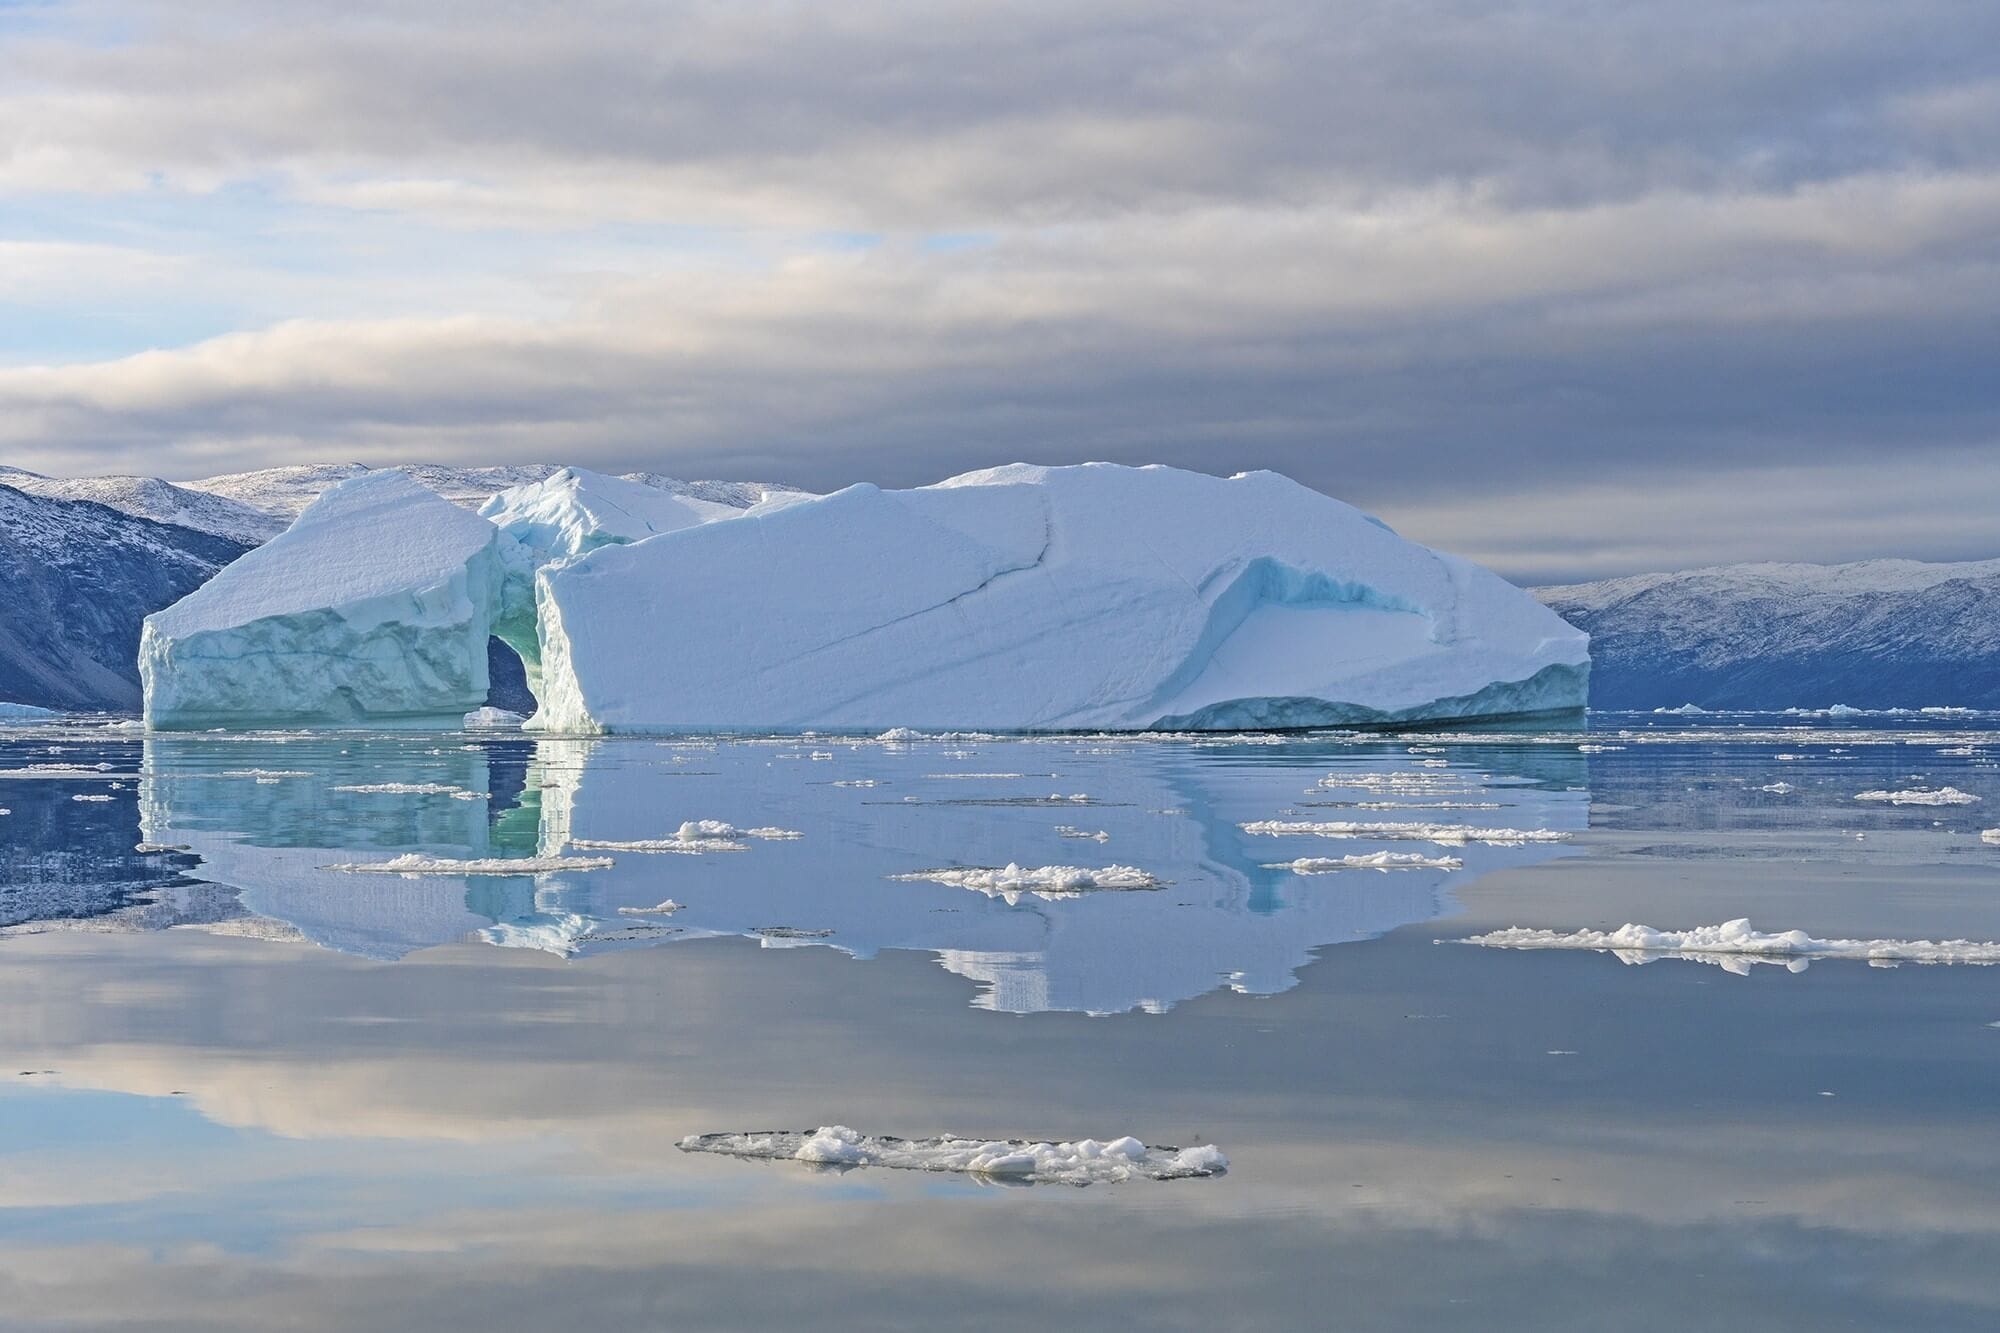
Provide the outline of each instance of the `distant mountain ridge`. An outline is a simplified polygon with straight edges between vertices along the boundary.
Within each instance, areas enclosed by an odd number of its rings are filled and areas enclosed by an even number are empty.
[[[33,495],[0,480],[0,700],[64,709],[136,710],[141,700],[136,658],[140,627],[145,615],[186,595],[250,548],[248,544],[174,524],[134,516],[101,503]]]
[[[1884,559],[1833,565],[1762,563],[1716,567],[1533,589],[1540,601],[1592,636],[1592,706],[1606,709],[1673,707],[1689,702],[1707,708],[1917,707],[1947,705],[2000,708],[2000,559],[1950,563]]]

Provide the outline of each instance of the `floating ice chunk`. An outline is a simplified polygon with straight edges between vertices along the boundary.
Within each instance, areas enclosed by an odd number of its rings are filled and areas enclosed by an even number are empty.
[[[270,770],[255,768],[222,770],[217,776],[239,778],[252,778],[262,781],[269,780],[301,778],[315,776],[310,771],[294,770]]]
[[[467,730],[490,729],[511,729],[520,727],[526,720],[523,715],[509,710],[490,706],[483,706],[465,714],[461,725]]]
[[[965,1139],[952,1136],[915,1140],[861,1134],[846,1126],[825,1126],[806,1133],[784,1131],[690,1136],[679,1141],[680,1150],[761,1159],[790,1160],[835,1167],[877,1166],[898,1169],[962,1173],[1015,1180],[1083,1185],[1144,1179],[1167,1180],[1212,1176],[1227,1170],[1227,1157],[1211,1144],[1185,1148],[1149,1146],[1130,1136],[1104,1141],[1086,1139],[1070,1142]]]
[[[1276,836],[1306,836],[1427,841],[1447,845],[1459,845],[1473,842],[1505,846],[1564,841],[1571,836],[1568,832],[1540,829],[1484,828],[1421,822],[1281,821],[1251,821],[1240,825],[1244,832],[1255,835]]]
[[[1799,930],[1770,933],[1755,931],[1746,917],[1714,925],[1673,932],[1629,923],[1613,931],[1584,930],[1569,932],[1513,927],[1467,938],[1462,942],[1494,947],[1521,949],[1574,949],[1612,952],[1629,962],[1644,962],[1658,956],[1719,956],[1774,960],[1853,959],[1878,964],[1903,963],[1992,965],[2000,962],[2000,943],[1963,940],[1816,939]]]
[[[546,688],[535,726],[577,732],[766,728],[978,727],[1033,730],[1165,728],[1210,731],[1486,716],[1581,708],[1588,674],[1586,638],[1522,592],[1473,564],[1409,543],[1354,509],[1268,471],[1224,479],[1167,468],[1010,466],[897,493],[867,486],[594,552],[540,571],[536,596]],[[687,614],[689,590],[700,590],[700,614]]]
[[[684,838],[676,836],[666,838],[619,840],[576,838],[569,839],[568,846],[588,850],[643,853],[701,854],[707,852],[740,852],[748,850],[747,844],[732,839],[708,837]]]
[[[449,784],[430,782],[423,783],[385,782],[384,783],[337,785],[331,789],[340,792],[367,794],[445,795],[459,800],[487,800],[490,794]]]
[[[1604,744],[1580,743],[1575,748],[1582,753],[1597,753],[1619,751],[1628,748],[1622,745]]]
[[[71,797],[72,801],[97,803],[114,801],[114,797],[104,794],[76,794]]]
[[[1674,708],[1657,707],[1652,711],[1656,714],[1663,715],[1697,716],[1709,714],[1709,710],[1689,702]]]
[[[926,739],[926,733],[907,727],[894,727],[881,732],[875,739],[882,742],[905,743]]]
[[[1108,841],[1110,836],[1108,832],[1103,830],[1088,831],[1067,825],[1058,825],[1056,831],[1061,837],[1073,839],[1090,840],[1102,843]]]
[[[1758,787],[1759,791],[1782,795],[1797,790],[1795,785],[1782,781],[1771,783]]]
[[[616,864],[610,857],[571,857],[557,856],[481,859],[458,859],[426,856],[418,853],[408,853],[383,862],[369,863],[340,863],[321,867],[333,871],[411,875],[511,875],[603,869]]]
[[[1984,829],[1980,835],[1983,842],[1991,844],[2000,844],[2000,828]]]
[[[1031,894],[1045,898],[1066,897],[1094,891],[1132,891],[1158,889],[1165,883],[1141,868],[1123,865],[1112,865],[1095,869],[1071,866],[1024,867],[1012,862],[1003,867],[966,867],[930,869],[890,876],[894,880],[931,882],[969,889],[1016,902],[1014,895]]]
[[[1321,874],[1351,869],[1371,869],[1381,871],[1404,869],[1458,870],[1464,865],[1460,858],[1446,856],[1432,857],[1417,853],[1378,852],[1331,858],[1299,858],[1289,862],[1268,864],[1263,868],[1288,870],[1301,875]]]
[[[662,916],[669,915],[680,910],[682,905],[670,898],[650,907],[639,907],[625,906],[618,909],[620,915],[635,916]]]
[[[1856,794],[1854,799],[1858,801],[1911,805],[1935,806],[1971,804],[1980,801],[1980,797],[1948,786],[1935,789],[1871,790]]]
[[[4,701],[0,701],[0,724],[29,723],[36,723],[59,718],[64,715],[55,710],[26,704]]]
[[[415,724],[455,726],[465,712],[484,703],[488,691],[487,646],[502,574],[493,525],[440,498],[395,469],[363,473],[324,492],[287,531],[226,567],[186,598],[146,618],[139,651],[146,723],[158,729],[279,724]]]

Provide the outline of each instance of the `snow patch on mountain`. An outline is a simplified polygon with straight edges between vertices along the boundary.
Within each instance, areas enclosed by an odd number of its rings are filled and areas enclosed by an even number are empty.
[[[1824,708],[1837,700],[1872,707],[1942,705],[2000,706],[2000,560],[1948,563],[1887,559],[1834,565],[1750,563],[1534,589],[1540,601],[1592,636],[1592,707],[1668,709],[1687,702],[1708,709]]]

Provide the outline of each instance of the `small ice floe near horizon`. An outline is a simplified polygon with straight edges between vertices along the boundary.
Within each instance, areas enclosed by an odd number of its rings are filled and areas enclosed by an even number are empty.
[[[856,788],[871,788],[879,785],[877,779],[846,779],[833,781],[831,785],[835,787]]]
[[[1353,869],[1371,869],[1379,871],[1418,869],[1456,870],[1463,867],[1461,858],[1446,856],[1432,857],[1417,853],[1378,852],[1333,858],[1317,857],[1302,857],[1289,862],[1264,864],[1262,868],[1288,871],[1302,875],[1314,875]]]
[[[1464,774],[1414,771],[1333,773],[1318,780],[1316,787],[1320,789],[1353,789],[1398,792],[1430,790],[1441,788],[1463,789],[1471,785]]]
[[[1935,789],[1914,788],[1899,790],[1873,790],[1857,793],[1853,799],[1858,801],[1907,805],[1940,806],[1978,803],[1982,798],[1949,786]]]
[[[269,770],[252,768],[244,769],[221,770],[217,776],[229,778],[250,778],[262,783],[270,783],[285,779],[301,778],[314,776],[312,772],[297,770]]]
[[[1674,932],[1629,922],[1614,931],[1583,930],[1563,932],[1515,926],[1462,939],[1460,943],[1519,950],[1582,950],[1612,953],[1628,964],[1644,964],[1660,958],[1681,958],[1716,963],[1741,975],[1754,963],[1775,963],[1800,972],[1812,961],[1827,959],[1866,961],[1875,966],[1894,966],[1902,963],[1986,965],[2000,964],[2000,943],[1963,940],[1817,939],[1800,930],[1765,932],[1755,930],[1746,917]]]
[[[467,730],[490,729],[517,729],[528,720],[524,715],[510,710],[489,706],[484,706],[464,714],[461,726]]]
[[[1493,810],[1505,808],[1505,804],[1498,802],[1410,801],[1331,801],[1325,802],[1303,801],[1298,804],[1306,808],[1340,808],[1366,810],[1408,809],[1413,810]]]
[[[0,701],[0,724],[20,722],[39,722],[59,718],[65,715],[57,711],[42,707],[12,702]]]
[[[94,780],[109,780],[139,777],[138,773],[116,771],[111,763],[86,764],[55,762],[40,762],[10,769],[0,769],[0,778],[11,779]]]
[[[341,792],[366,794],[444,795],[461,800],[487,800],[490,794],[449,784],[430,782],[419,783],[386,782],[370,784],[335,785],[331,790]]]
[[[109,802],[116,799],[108,794],[76,794],[71,796],[71,800],[77,802]]]
[[[1768,793],[1779,794],[1787,794],[1798,789],[1794,785],[1783,781],[1772,783],[1760,786],[1757,790]]]
[[[1238,826],[1246,833],[1262,836],[1311,836],[1335,838],[1427,841],[1445,845],[1460,845],[1474,842],[1502,846],[1568,841],[1570,832],[1542,829],[1487,828],[1419,822],[1292,821],[1270,820],[1244,823]]]
[[[331,871],[412,875],[513,875],[603,869],[616,864],[611,857],[543,857],[458,859],[407,853],[383,862],[330,864],[320,868]]]
[[[619,914],[629,916],[665,916],[681,910],[682,905],[670,898],[652,906],[645,907],[622,906],[617,909]]]
[[[1017,895],[1030,894],[1046,898],[1071,897],[1089,892],[1154,890],[1163,887],[1165,882],[1137,867],[1116,864],[1099,868],[1067,866],[1024,867],[1012,862],[1003,867],[945,867],[892,875],[891,880],[936,883],[972,890],[1015,902]]]
[[[834,932],[830,929],[818,928],[812,929],[778,925],[754,927],[750,933],[759,936],[768,941],[795,941],[824,939],[832,936]]]
[[[1698,716],[1708,714],[1710,710],[1689,702],[1674,708],[1658,707],[1652,710],[1655,715]]]
[[[1059,836],[1069,839],[1092,840],[1100,843],[1108,841],[1110,837],[1109,833],[1104,830],[1087,831],[1070,825],[1058,825],[1055,830]]]
[[[1581,743],[1575,747],[1580,753],[1597,753],[1615,751],[1621,751],[1628,748],[1624,745]]]
[[[686,821],[668,838],[617,840],[571,838],[568,845],[579,848],[647,853],[696,853],[712,851],[746,851],[748,846],[740,839],[777,840],[796,840],[803,836],[800,832],[776,827],[739,828],[725,821],[708,819]]]
[[[2000,844],[2000,828],[1984,829],[1980,835],[1982,841],[1991,844]]]
[[[809,1132],[776,1131],[688,1136],[676,1145],[684,1152],[710,1153],[749,1159],[795,1161],[823,1167],[849,1168],[875,1166],[908,1170],[961,1173],[996,1179],[1081,1186],[1137,1180],[1174,1180],[1214,1176],[1227,1170],[1227,1158],[1216,1146],[1150,1146],[1130,1136],[1103,1141],[1085,1138],[1072,1142],[967,1139],[949,1135],[927,1140],[865,1135],[845,1126],[824,1126]]]

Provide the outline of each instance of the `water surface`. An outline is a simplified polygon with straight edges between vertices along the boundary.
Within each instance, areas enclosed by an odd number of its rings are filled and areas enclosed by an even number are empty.
[[[1995,718],[1599,718],[1587,733],[1222,738],[542,740],[512,734],[139,737],[120,728],[20,728],[0,737],[0,1053],[0,1304],[8,1327],[262,1328],[825,1327],[1505,1328],[1992,1328],[2000,1301],[2000,969],[1821,962],[1804,969],[1481,949],[1455,941],[1497,927],[1696,926],[1738,917],[1822,936],[2000,939],[2000,776]],[[673,1147],[686,1134],[836,1123],[874,1132],[1217,1142],[1232,1162],[1223,1177],[1074,1188],[689,1156]],[[1012,864],[1140,868],[1155,889],[992,894],[908,874]],[[512,875],[384,875],[325,869],[416,853],[439,859],[609,856],[609,868]],[[1457,825],[1548,834],[1540,843],[1253,835],[1259,821]],[[798,836],[725,838],[742,850],[635,851],[582,844],[658,842],[699,819]],[[1458,860],[1457,867],[1295,874],[1283,862],[1386,851]],[[1952,786],[1982,800],[1937,807],[1856,802],[1856,792]]]

